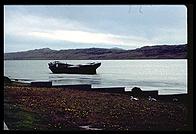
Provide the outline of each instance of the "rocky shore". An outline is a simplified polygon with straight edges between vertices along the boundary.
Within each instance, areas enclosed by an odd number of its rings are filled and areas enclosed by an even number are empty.
[[[113,93],[107,93],[92,91],[57,88],[36,87],[32,87],[27,84],[15,83],[4,84],[4,120],[10,130],[61,130],[65,131],[74,130],[117,130],[144,131],[155,130],[159,131],[172,130],[176,131],[189,130],[187,119],[188,115],[188,108],[184,103],[172,101],[163,101],[159,100],[155,101],[149,99],[145,97],[138,97],[137,100],[131,99],[131,96],[127,94]]]

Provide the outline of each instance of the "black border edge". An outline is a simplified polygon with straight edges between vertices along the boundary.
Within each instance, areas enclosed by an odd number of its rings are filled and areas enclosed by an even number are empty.
[[[188,71],[187,71],[188,73],[188,77],[187,81],[188,87],[188,111],[189,109],[188,114],[188,120],[190,128],[188,129],[193,130],[193,4],[186,4],[187,10],[187,20],[188,18],[187,22],[188,26],[187,25],[188,41],[188,51],[187,55],[188,63],[188,69],[187,67]]]
[[[191,0],[183,0],[179,1],[165,0],[164,2],[162,1],[156,3],[154,0],[148,0],[150,1],[144,0],[138,0],[138,2],[134,1],[131,4],[140,4],[141,1],[143,5],[144,4],[154,4],[152,5],[161,4],[182,4],[186,6],[187,8],[187,21],[188,27],[187,25],[188,41],[188,50],[187,54],[188,66],[188,95],[189,95],[188,99],[188,103],[189,109],[188,118],[191,128],[188,129],[193,130],[193,1]],[[103,5],[102,1],[95,1],[93,4],[91,0],[77,1],[77,3],[74,3],[74,1],[58,0],[51,1],[33,0],[25,0],[27,1],[21,0],[3,0],[2,4],[3,2],[1,17],[3,21],[2,26],[2,34],[4,34],[4,5],[37,5],[41,4],[45,5],[49,5],[68,4],[66,5],[73,4],[83,4],[89,5],[94,4],[99,4]],[[113,4],[108,2],[109,3],[105,2],[104,4],[113,5],[126,4],[130,4],[129,2],[118,1],[118,2]],[[1,57],[4,62],[4,39],[2,39],[2,50],[1,48],[2,53]],[[4,115],[2,113],[1,117],[3,121],[4,119]],[[1,66],[3,71],[4,71],[4,67],[2,66],[5,64],[2,64]],[[1,104],[1,108],[3,111],[3,103]],[[4,94],[5,93],[1,92],[1,95],[4,96]],[[2,76],[2,83],[4,79],[2,74]],[[2,102],[4,101],[3,96],[2,98]],[[2,126],[3,128],[3,124],[2,122]],[[1,37],[4,38],[4,37],[5,36]],[[174,3],[177,2],[179,3]]]

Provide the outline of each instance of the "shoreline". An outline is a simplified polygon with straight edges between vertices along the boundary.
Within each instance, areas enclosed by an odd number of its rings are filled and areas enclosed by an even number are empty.
[[[79,126],[90,126],[98,130],[128,130],[132,131],[137,130],[181,130],[190,130],[187,120],[188,118],[188,108],[184,103],[159,100],[155,102],[150,101],[146,98],[139,97],[138,101],[130,101],[130,95],[126,94],[101,92],[64,88],[31,87],[27,84],[17,83],[4,85],[4,119],[10,130],[83,130],[85,130]],[[20,120],[17,115],[21,115]]]
[[[61,88],[79,90],[91,91],[98,92],[113,93],[117,93],[126,94],[132,96],[146,97],[150,96],[154,97],[159,100],[170,102],[177,101],[181,101],[179,102],[186,104],[184,105],[188,105],[188,97],[189,97],[187,93],[183,93],[167,94],[159,94],[158,90],[143,90],[139,89],[143,93],[133,93],[131,90],[127,91],[126,92],[126,87],[115,87],[117,86],[111,87],[92,87],[92,85],[90,84],[81,84],[63,85],[53,85],[52,82],[47,80],[43,81],[42,80],[40,81],[33,81],[29,83],[21,82],[17,81],[13,81],[20,84],[23,84],[27,86],[38,87],[55,88]],[[137,86],[136,88],[138,88]]]

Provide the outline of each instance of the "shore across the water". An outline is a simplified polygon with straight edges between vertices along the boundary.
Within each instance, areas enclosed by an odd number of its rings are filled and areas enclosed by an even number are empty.
[[[168,101],[163,99],[151,100],[145,97],[137,97],[137,99],[133,99],[129,94],[100,92],[65,88],[32,87],[27,84],[17,83],[13,82],[13,83],[4,85],[4,120],[10,130],[81,130],[128,130],[133,131],[137,130],[141,131],[152,130],[162,131],[167,130],[190,130],[188,119],[188,110],[187,105],[179,101]]]

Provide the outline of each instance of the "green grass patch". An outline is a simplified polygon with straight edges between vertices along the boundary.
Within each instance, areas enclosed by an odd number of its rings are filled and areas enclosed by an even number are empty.
[[[4,119],[7,125],[10,130],[33,130],[40,129],[38,130],[47,129],[47,124],[45,124],[46,120],[44,117],[38,114],[27,111],[26,111],[19,106],[14,104],[10,104],[6,103],[5,105],[4,103]]]

